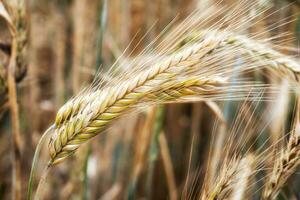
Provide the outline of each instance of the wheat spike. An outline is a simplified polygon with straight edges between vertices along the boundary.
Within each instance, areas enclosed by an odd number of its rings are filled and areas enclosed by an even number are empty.
[[[142,103],[147,99],[151,99],[156,102],[164,103],[171,100],[177,100],[188,95],[208,96],[218,92],[214,89],[221,91],[219,87],[224,82],[230,83],[229,79],[235,69],[218,68],[212,61],[212,72],[198,76],[201,72],[201,61],[204,63],[206,56],[214,56],[215,60],[220,60],[226,56],[228,57],[233,56],[239,52],[246,55],[244,59],[255,59],[279,73],[283,73],[289,77],[291,76],[298,82],[299,68],[297,63],[276,51],[243,36],[236,36],[228,32],[214,30],[200,34],[201,40],[192,44],[175,54],[163,59],[151,67],[138,72],[134,78],[123,80],[112,86],[91,92],[73,99],[60,109],[56,118],[55,128],[55,133],[49,144],[51,159],[51,164],[55,164],[72,154],[82,143],[93,137],[105,129],[110,122],[135,105]],[[258,67],[260,63],[256,63],[245,69],[239,69],[241,71]],[[194,74],[198,75],[194,78]]]
[[[215,57],[214,51],[223,44],[223,37],[216,39],[212,33],[212,37],[207,37],[202,41],[191,46],[171,56],[156,63],[150,68],[141,71],[134,77],[130,80],[123,80],[114,85],[82,95],[72,100],[60,109],[56,117],[55,132],[49,144],[49,147],[51,159],[50,164],[55,164],[61,161],[70,155],[84,142],[95,136],[106,128],[110,122],[132,107],[141,103],[145,102],[145,99],[152,99],[154,102],[158,100],[161,103],[174,99],[188,95],[206,95],[215,94],[225,88],[219,88],[220,85],[228,84],[230,77],[236,69],[229,69],[227,66],[221,67],[202,68],[204,58],[209,55],[218,60],[223,60]],[[250,68],[238,69],[241,71],[249,69]],[[244,86],[239,88],[243,90]]]
[[[292,132],[286,149],[282,152],[281,151],[281,155],[279,159],[275,161],[275,164],[272,173],[265,186],[263,194],[263,199],[267,200],[276,198],[281,188],[285,183],[290,176],[295,172],[299,164],[300,152],[300,138],[299,129]]]
[[[268,45],[261,43],[243,36],[233,34],[227,31],[215,30],[211,29],[196,32],[192,36],[191,40],[182,37],[188,44],[178,48],[176,52],[170,54],[172,47],[161,50],[168,53],[162,57],[157,56],[157,60],[152,59],[150,63],[146,61],[139,63],[142,66],[123,74],[113,80],[120,80],[101,88],[97,86],[93,89],[83,92],[79,95],[68,102],[58,111],[55,122],[55,128],[53,136],[49,144],[49,148],[51,160],[49,164],[54,164],[58,163],[75,152],[76,149],[84,142],[106,129],[111,122],[133,107],[140,105],[146,102],[155,103],[166,103],[172,101],[183,101],[187,97],[195,96],[204,98],[209,97],[213,99],[224,99],[224,89],[230,89],[237,92],[236,96],[242,98],[246,88],[242,89],[243,84],[238,88],[232,88],[230,84],[230,78],[238,71],[244,71],[263,66],[267,66],[278,74],[282,74],[296,81],[299,80],[300,67],[296,61],[268,47]],[[241,65],[246,69],[232,69],[229,64],[220,67],[222,59],[233,59],[237,54],[242,55],[249,66]],[[182,45],[179,37],[176,43]],[[187,29],[197,30],[197,28],[191,28],[184,26]]]
[[[224,94],[218,96],[218,92],[225,88],[220,88],[220,85],[226,85],[230,88],[230,79],[234,71],[244,71],[255,68],[259,68],[260,65],[266,65],[278,73],[286,75],[297,81],[299,76],[300,68],[296,62],[278,52],[273,50],[266,45],[260,43],[243,36],[236,35],[226,31],[216,30],[206,30],[196,33],[196,42],[194,38],[175,53],[161,58],[151,60],[151,67],[141,67],[142,70],[133,70],[126,79],[122,78],[123,75],[118,77],[121,81],[115,83],[101,89],[97,88],[91,92],[85,92],[68,102],[59,111],[56,117],[55,124],[55,133],[49,144],[52,165],[57,163],[73,153],[82,143],[93,137],[105,129],[110,122],[132,107],[148,101],[163,103],[171,101],[177,101],[187,96],[210,96],[216,99],[220,96],[224,98]],[[233,57],[238,54],[243,54],[245,60],[251,59],[252,63],[244,69],[229,69],[228,65],[220,66],[222,59],[229,59],[226,57]],[[215,58],[211,60],[204,60],[209,56]],[[214,63],[217,59],[220,63]]]
[[[213,188],[210,191],[202,193],[205,194],[200,198],[205,199],[213,200],[220,199],[242,199],[245,194],[247,190],[248,184],[250,178],[253,174],[253,170],[255,159],[253,155],[249,154],[242,158],[236,157],[230,158],[231,160],[223,165],[221,171],[217,180]]]
[[[237,158],[233,157],[228,163],[225,163],[221,170],[221,171],[215,185],[212,189],[212,190],[208,192],[206,192],[202,193],[207,195],[202,196],[201,199],[207,199],[211,200],[224,199],[228,198],[231,192],[232,188],[232,187],[235,183],[235,176],[237,175],[239,167],[241,163],[241,158]]]
[[[118,116],[132,105],[136,104],[139,100],[158,90],[158,86],[166,82],[171,78],[175,76],[178,70],[183,70],[185,68],[180,68],[180,64],[192,66],[197,60],[192,60],[191,57],[197,55],[198,58],[204,55],[202,51],[198,50],[203,50],[203,46],[207,46],[210,51],[212,49],[217,45],[209,41],[205,44],[191,48],[187,51],[185,51],[172,59],[169,59],[163,63],[156,64],[150,69],[137,75],[133,80],[128,81],[117,87],[113,87],[102,91],[97,91],[93,94],[91,99],[79,98],[75,103],[79,102],[75,107],[71,106],[73,102],[66,104],[58,114],[56,120],[56,127],[55,134],[49,144],[50,152],[52,161],[50,162],[54,164],[72,154],[79,146],[82,143],[94,136],[106,127],[109,122]]]

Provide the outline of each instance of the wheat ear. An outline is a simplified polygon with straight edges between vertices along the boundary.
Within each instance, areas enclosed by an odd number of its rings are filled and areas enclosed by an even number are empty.
[[[267,200],[276,198],[280,190],[287,180],[296,170],[300,162],[299,160],[300,156],[300,134],[299,129],[292,132],[286,149],[282,152],[280,157],[279,159],[275,161],[275,164],[272,173],[265,186],[263,193],[263,199]]]
[[[191,66],[197,63],[199,59],[209,51],[215,48],[217,44],[208,39],[207,42],[191,48],[174,57],[163,62],[155,65],[151,68],[137,75],[134,79],[124,82],[121,86],[108,88],[101,91],[97,91],[91,95],[91,98],[88,96],[81,97],[65,105],[58,113],[55,124],[56,128],[55,134],[49,144],[50,153],[51,159],[50,163],[55,164],[69,156],[83,143],[96,135],[108,125],[108,123],[119,116],[132,105],[137,104],[139,100],[148,96],[152,93],[157,92],[158,87],[177,75],[182,70],[186,67]],[[75,102],[74,106],[71,104]],[[206,48],[206,51],[202,51]]]
[[[220,31],[214,31],[205,31],[199,35],[201,40],[186,47],[177,53],[157,62],[150,68],[140,71],[133,79],[120,82],[116,85],[82,95],[72,100],[60,109],[57,115],[55,124],[56,130],[49,144],[51,160],[50,164],[55,164],[69,156],[84,142],[88,140],[104,130],[111,121],[119,116],[130,108],[144,102],[145,98],[162,103],[167,100],[178,99],[187,95],[203,95],[215,93],[217,92],[211,88],[216,88],[225,81],[215,81],[224,78],[223,72],[230,78],[229,71],[224,70],[213,76],[211,72],[206,78],[206,75],[193,77],[194,72],[201,69],[198,65],[205,56],[216,54],[216,52],[223,52],[223,56],[238,51],[242,52],[248,58],[259,60],[272,69],[279,73],[283,73],[289,77],[292,76],[297,82],[300,68],[297,63],[276,51],[273,50],[264,45],[242,36],[237,36],[228,32]],[[196,84],[187,87],[191,82]],[[206,90],[208,88],[212,89],[210,91]],[[176,88],[177,85],[181,86]]]
[[[230,161],[223,166],[220,173],[215,185],[209,192],[205,192],[202,194],[207,194],[200,199],[204,199],[213,200],[221,199],[225,199],[229,197],[233,186],[235,182],[235,176],[237,175],[240,163],[241,163],[241,159],[237,158],[232,158]]]
[[[253,174],[253,170],[255,162],[255,159],[253,155],[249,154],[243,158],[234,157],[227,163],[222,167],[221,171],[214,187],[209,191],[204,193],[202,199],[216,200],[227,199],[242,199],[245,194],[247,190],[248,184],[250,178]]]
[[[55,123],[55,132],[49,144],[50,157],[51,157],[50,165],[56,164],[73,154],[80,145],[105,129],[113,120],[140,103],[143,103],[146,99],[154,101],[161,99],[160,103],[186,95],[196,94],[200,95],[216,93],[216,89],[220,91],[219,85],[224,84],[233,73],[234,69],[228,69],[224,71],[223,67],[218,74],[216,69],[212,68],[208,73],[203,73],[202,75],[192,76],[196,71],[201,69],[201,60],[208,55],[213,55],[214,51],[223,45],[222,38],[217,39],[212,37],[208,37],[204,40],[185,49],[171,56],[156,63],[151,67],[141,71],[134,77],[130,80],[125,80],[116,85],[80,95],[67,103],[58,112]],[[168,98],[161,98],[167,94]]]

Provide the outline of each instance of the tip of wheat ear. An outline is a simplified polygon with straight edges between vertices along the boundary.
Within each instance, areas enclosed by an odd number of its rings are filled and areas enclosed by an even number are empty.
[[[223,38],[223,45],[229,48],[232,47],[239,48],[242,54],[246,54],[251,55],[252,59],[259,60],[267,65],[269,69],[273,70],[273,71],[281,76],[282,75],[294,82],[299,83],[300,81],[300,66],[298,62],[287,56],[271,48],[266,44],[262,42],[257,41],[242,35],[238,35],[227,31],[214,31],[213,33],[217,36],[219,36],[215,38]],[[192,43],[197,41],[206,37],[210,37],[211,33],[211,30],[201,30],[203,31],[194,32],[190,33],[183,41],[185,45],[185,43]]]

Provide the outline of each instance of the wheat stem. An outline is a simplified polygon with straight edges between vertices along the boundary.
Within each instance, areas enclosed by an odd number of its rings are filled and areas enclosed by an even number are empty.
[[[54,126],[50,126],[45,132],[40,139],[36,147],[34,155],[32,162],[32,166],[31,168],[30,175],[28,183],[27,194],[27,200],[31,200],[32,199],[33,183],[37,166],[38,161],[41,150],[45,142],[47,137],[48,137],[52,130],[53,130]]]
[[[39,182],[36,192],[34,200],[39,200],[41,199],[44,187],[43,187],[46,182],[46,179],[50,171],[51,167],[51,166],[48,165],[44,170],[40,179]]]

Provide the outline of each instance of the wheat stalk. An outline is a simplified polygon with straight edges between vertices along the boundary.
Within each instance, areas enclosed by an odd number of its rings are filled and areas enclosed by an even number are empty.
[[[6,24],[9,29],[11,37],[11,45],[9,62],[7,68],[7,85],[8,101],[10,109],[10,113],[12,129],[12,150],[13,154],[12,165],[12,172],[13,176],[12,187],[12,199],[21,199],[22,183],[21,153],[22,142],[22,138],[20,132],[19,113],[19,109],[17,99],[17,86],[16,86],[18,75],[24,69],[26,65],[24,61],[24,55],[26,47],[26,41],[27,37],[25,13],[25,2],[21,0],[16,1],[9,1],[6,3],[0,1],[0,18],[4,19]]]
[[[16,82],[20,82],[24,77],[26,73],[26,54],[28,33],[27,29],[26,18],[26,12],[25,8],[24,1],[20,1],[13,0],[11,1],[0,1],[0,18],[3,18],[7,24],[7,26],[11,33],[13,38],[16,38],[16,45],[17,45],[16,49],[15,64],[16,66],[14,70],[14,75]],[[9,72],[8,66],[0,64],[0,107],[7,102],[8,85],[7,82],[8,82],[7,78],[8,70]],[[11,44],[4,43],[0,43],[0,50],[4,52],[8,57],[12,57],[13,45],[13,41],[11,41]]]
[[[4,99],[6,99],[5,95],[6,97],[7,89],[7,85],[5,75],[4,68],[0,63],[0,98],[1,96],[0,106],[2,106],[2,105],[6,100]]]

